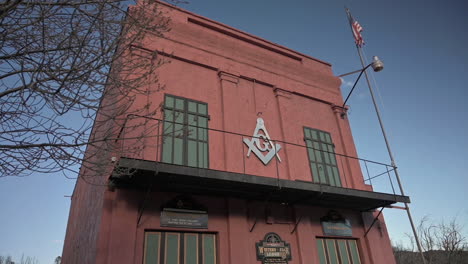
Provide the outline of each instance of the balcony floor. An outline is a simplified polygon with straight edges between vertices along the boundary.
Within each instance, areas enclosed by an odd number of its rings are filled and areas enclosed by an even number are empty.
[[[136,159],[121,158],[115,169],[132,169],[132,175],[119,174],[115,173],[110,177],[111,182],[118,188],[125,188],[148,189],[151,185],[151,190],[158,191],[220,196],[227,196],[253,200],[266,200],[274,202],[293,204],[311,205],[332,208],[344,208],[362,211],[366,211],[400,202],[410,202],[409,196],[404,196],[323,185],[310,182],[285,180],[230,172],[196,168]]]

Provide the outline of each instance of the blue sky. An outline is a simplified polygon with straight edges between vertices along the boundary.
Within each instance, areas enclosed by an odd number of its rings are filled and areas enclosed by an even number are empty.
[[[319,0],[313,1],[245,0],[231,1],[199,0],[181,6],[186,9],[220,22],[331,63],[335,74],[345,73],[361,68],[344,10],[344,4],[349,7],[353,15],[364,28],[363,36],[366,42],[364,49],[368,61],[376,54],[385,62],[385,70],[373,75],[376,82],[377,98],[406,193],[412,198],[411,208],[416,222],[428,214],[434,221],[448,220],[456,216],[460,223],[468,223],[468,207],[466,203],[468,183],[468,139],[468,124],[465,102],[468,98],[468,30],[467,2],[454,0],[444,1],[429,0],[405,1],[401,0],[389,1],[331,1]],[[68,180],[59,174],[49,175],[35,175],[23,178],[8,177],[0,179],[0,255],[10,254],[17,259],[23,254],[36,257],[42,263],[52,263],[55,257],[61,254],[70,203],[70,199],[64,196],[72,193],[75,180]],[[390,163],[364,79],[362,79],[348,103],[351,107],[349,118],[360,157]],[[384,212],[391,238],[395,240],[405,240],[405,233],[411,232],[405,211],[387,208]],[[347,76],[342,87],[343,93],[347,94],[356,76]],[[468,225],[464,234],[468,236]]]

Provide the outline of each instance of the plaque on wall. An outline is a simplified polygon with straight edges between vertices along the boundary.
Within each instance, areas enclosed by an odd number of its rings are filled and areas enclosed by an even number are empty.
[[[183,228],[204,229],[208,229],[208,215],[206,209],[201,205],[189,197],[181,195],[170,201],[164,205],[161,211],[160,222],[160,226],[165,227],[179,227]]]
[[[327,215],[327,216],[321,218],[321,223],[324,235],[329,236],[348,236],[346,237],[352,236],[352,227],[350,221],[339,214],[338,212],[331,210]]]
[[[208,229],[208,214],[203,211],[198,211],[178,209],[166,208],[161,212],[160,225],[163,227],[178,227],[200,229]]]
[[[285,242],[286,241],[281,240],[280,236],[275,233],[271,232],[265,235],[264,239],[256,243],[257,260],[261,260],[263,264],[287,264],[291,259],[291,255],[290,244]]]

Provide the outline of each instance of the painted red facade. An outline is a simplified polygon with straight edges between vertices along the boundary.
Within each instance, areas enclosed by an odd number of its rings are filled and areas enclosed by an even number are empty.
[[[341,186],[344,192],[351,189],[372,193],[372,187],[365,183],[358,160],[348,158],[357,156],[348,120],[341,117],[343,100],[340,89],[340,79],[332,74],[331,65],[327,63],[178,8],[162,3],[158,3],[171,19],[171,30],[165,38],[149,37],[135,46],[144,50],[156,50],[169,62],[158,70],[159,81],[165,88],[146,97],[140,94],[134,107],[141,107],[149,101],[154,105],[162,105],[166,94],[206,103],[208,107],[208,150],[209,164],[197,177],[204,173],[228,172],[232,175],[249,175],[273,178],[296,184],[315,183],[305,142],[304,127],[328,132],[334,145]],[[148,257],[145,236],[148,232],[164,232],[175,231],[184,233],[215,234],[216,263],[262,263],[257,258],[256,245],[268,232],[274,232],[290,245],[291,263],[320,263],[317,239],[345,239],[355,241],[359,252],[360,263],[395,263],[388,235],[382,215],[365,236],[377,213],[372,210],[365,212],[351,208],[341,208],[337,200],[330,202],[331,206],[285,202],[260,195],[258,199],[245,198],[241,195],[225,195],[197,192],[158,189],[107,187],[111,174],[102,175],[102,185],[93,185],[78,179],[74,192],[63,253],[63,263],[145,263]],[[208,215],[208,228],[200,229],[161,226],[161,208],[182,193],[205,207]],[[252,152],[247,158],[248,148],[242,139],[252,137],[258,118],[262,118],[272,140],[282,146],[278,153],[280,161],[274,156],[266,166]],[[140,144],[140,151],[120,155],[128,159],[158,163],[162,162],[161,141],[149,139],[143,143],[127,139],[122,145]],[[352,224],[352,236],[325,236],[321,221],[331,210],[337,212]],[[164,111],[158,111],[156,115],[144,118],[163,124]],[[147,89],[159,89],[156,84]],[[109,162],[110,169],[117,164]],[[351,263],[343,259],[339,263]]]

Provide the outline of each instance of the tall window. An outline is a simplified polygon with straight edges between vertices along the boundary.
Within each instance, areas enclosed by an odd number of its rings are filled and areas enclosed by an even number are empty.
[[[337,239],[321,238],[317,238],[317,246],[319,259],[321,264],[360,264],[361,262],[356,240],[352,239]]]
[[[194,233],[172,232],[145,232],[145,241],[144,264],[216,264],[216,238],[215,234]]]
[[[304,127],[305,140],[308,152],[311,171],[313,177],[313,181],[318,183],[341,187],[341,182],[336,160],[333,142],[329,133],[322,131]]]
[[[208,108],[206,103],[191,100],[166,94],[164,105],[164,130],[162,156],[162,161],[168,163],[203,168],[208,168],[209,164],[208,145]]]

